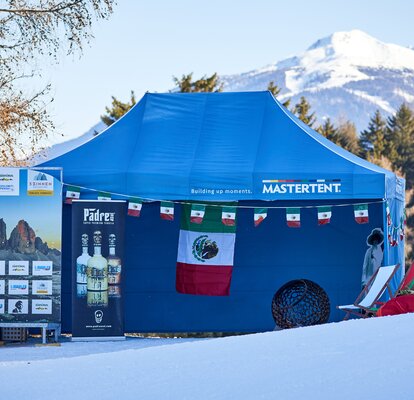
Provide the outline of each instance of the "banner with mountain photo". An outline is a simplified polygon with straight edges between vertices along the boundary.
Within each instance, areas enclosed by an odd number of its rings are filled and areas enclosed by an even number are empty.
[[[72,214],[72,340],[115,340],[124,339],[122,284],[124,276],[123,272],[125,220],[127,210],[125,201],[109,200],[90,201],[86,200],[72,200]]]
[[[0,168],[0,323],[60,323],[61,319],[61,241],[62,197],[61,168],[38,169]]]
[[[186,204],[182,205],[181,226],[179,238],[176,272],[176,291],[183,294],[215,296],[228,296],[230,292],[236,235],[236,215],[235,210],[231,213],[232,223],[228,224],[222,221],[227,221],[223,213],[223,208],[219,206],[207,205],[203,211],[201,221],[194,218],[194,209],[197,213],[197,205]]]

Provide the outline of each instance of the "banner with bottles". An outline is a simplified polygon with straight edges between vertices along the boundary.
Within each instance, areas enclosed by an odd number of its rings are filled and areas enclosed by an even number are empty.
[[[0,323],[32,323],[47,322],[60,323],[61,319],[61,238],[62,194],[61,169],[51,168],[26,169],[22,168],[0,168]]]
[[[100,201],[90,201],[74,200],[72,206],[72,338],[80,340],[124,339],[123,322],[123,310],[122,291],[126,202],[106,200]]]

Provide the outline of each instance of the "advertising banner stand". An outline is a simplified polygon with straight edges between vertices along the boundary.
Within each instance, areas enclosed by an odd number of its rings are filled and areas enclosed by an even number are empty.
[[[53,330],[57,342],[61,327],[61,231],[62,209],[62,168],[37,168],[33,169],[15,168],[0,168],[0,328],[40,328],[42,332],[42,342],[46,343],[46,330]]]
[[[124,340],[123,302],[122,295],[122,273],[124,254],[124,241],[126,206],[126,201],[101,200],[103,201],[73,200],[72,206],[72,341]]]

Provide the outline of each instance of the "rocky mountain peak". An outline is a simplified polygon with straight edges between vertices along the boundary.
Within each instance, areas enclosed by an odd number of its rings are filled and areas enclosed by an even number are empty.
[[[23,254],[31,254],[35,252],[35,242],[36,236],[34,231],[25,220],[20,220],[16,226],[12,231],[8,243],[8,247],[13,250]]]

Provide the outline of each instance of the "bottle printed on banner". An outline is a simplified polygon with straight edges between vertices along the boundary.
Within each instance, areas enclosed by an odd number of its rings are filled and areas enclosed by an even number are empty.
[[[116,243],[116,234],[109,234],[109,254],[107,258],[108,266],[108,281],[109,285],[119,285],[121,282],[121,275],[122,265],[121,260],[116,254],[116,249],[115,251]]]
[[[108,290],[102,291],[89,291],[88,289],[87,294],[87,303],[88,307],[107,307],[108,305]]]
[[[95,231],[93,236],[94,248],[94,253],[92,257],[88,260],[87,265],[87,291],[108,291],[108,265],[107,260],[103,257],[101,253],[102,239],[102,235],[100,231]]]
[[[76,283],[79,284],[87,284],[87,268],[88,262],[91,257],[88,252],[88,239],[89,239],[87,234],[82,234],[81,240],[82,246],[82,254],[77,258],[76,263]]]
[[[76,284],[77,296],[79,298],[83,298],[87,296],[87,285],[86,283],[84,284]]]

